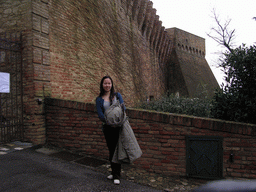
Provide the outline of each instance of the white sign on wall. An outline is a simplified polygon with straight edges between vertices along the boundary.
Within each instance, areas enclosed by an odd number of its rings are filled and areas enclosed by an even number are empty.
[[[1,72],[0,73],[0,93],[10,93],[10,75],[9,73]]]

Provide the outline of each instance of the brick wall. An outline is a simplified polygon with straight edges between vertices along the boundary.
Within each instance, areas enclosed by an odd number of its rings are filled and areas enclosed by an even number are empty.
[[[159,19],[156,15],[156,10],[152,8],[152,2],[145,0],[128,1],[124,0],[109,1],[105,0],[91,0],[76,2],[69,0],[62,1],[56,0],[28,0],[22,1],[8,0],[0,4],[1,18],[1,31],[22,31],[23,65],[24,72],[23,76],[24,122],[25,139],[36,144],[43,144],[45,140],[45,129],[42,105],[38,104],[37,100],[49,96],[56,98],[67,99],[85,102],[93,102],[99,91],[99,82],[103,75],[110,74],[114,80],[116,91],[121,92],[127,99],[127,104],[132,105],[141,99],[145,100],[149,96],[154,95],[155,98],[165,92],[164,78],[162,74],[163,68],[159,68],[159,56],[167,54],[170,48],[170,41],[166,40],[166,35]],[[165,57],[161,57],[162,63]],[[153,23],[157,24],[155,29]]]
[[[28,3],[29,10],[27,9],[28,13],[27,22],[31,25],[23,30],[22,34],[23,58],[23,88],[24,97],[23,95],[24,111],[24,130],[25,140],[32,142],[36,144],[44,144],[46,139],[45,136],[45,124],[43,112],[43,105],[38,104],[38,99],[41,99],[46,96],[50,96],[50,76],[49,33],[49,17],[48,0],[40,0],[38,1],[34,0]]]
[[[1,11],[0,18],[0,23],[1,29],[0,27],[0,32],[16,32],[24,30],[27,28],[30,28],[31,24],[29,19],[31,7],[30,2],[30,0],[16,1],[18,0],[4,0],[6,1],[1,1],[0,6],[0,13]]]
[[[148,0],[88,0],[84,1],[62,0],[26,0],[22,1],[8,0],[0,4],[0,11],[2,12],[0,24],[6,30],[22,31],[23,61],[24,125],[25,139],[36,144],[43,144],[46,140],[43,107],[38,103],[38,99],[42,99],[47,96],[54,98],[86,102],[93,102],[99,92],[99,83],[101,78],[107,74],[112,76],[115,84],[116,91],[121,92],[126,99],[127,106],[133,106],[138,102],[152,96],[156,98],[161,96],[169,90],[167,79],[169,77],[171,68],[167,68],[173,44],[157,15],[152,2]]]
[[[70,0],[62,1],[52,0],[50,3],[50,27],[51,79],[52,97],[56,98],[74,100],[84,102],[94,102],[95,97],[99,94],[99,84],[102,77],[107,74],[111,75],[115,83],[115,88],[127,98],[127,104],[131,106],[141,99],[143,100],[152,95],[156,98],[165,92],[166,88],[163,72],[165,56],[170,50],[170,42],[164,32],[164,28],[156,15],[156,10],[152,8],[152,2],[147,0],[135,0],[137,1],[119,0],[108,1],[106,0],[91,0],[81,3]],[[161,54],[161,67],[159,60]]]
[[[143,168],[150,172],[154,172],[169,175],[173,175],[186,176],[186,143],[185,138],[187,135],[206,136],[219,136],[223,137],[223,177],[235,177],[256,178],[256,167],[255,163],[256,157],[256,150],[255,131],[256,125],[251,125],[204,118],[200,118],[173,114],[152,112],[143,110],[127,109],[127,113],[130,122],[143,153],[142,157],[133,163],[137,166]],[[54,99],[46,99],[45,104],[48,143],[75,152],[107,159],[108,153],[104,137],[101,130],[101,123],[98,119],[94,104],[90,104]],[[230,162],[230,155],[231,151],[234,155],[234,162]]]

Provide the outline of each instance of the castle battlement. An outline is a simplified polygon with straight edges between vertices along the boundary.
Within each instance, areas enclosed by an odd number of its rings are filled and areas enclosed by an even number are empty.
[[[153,2],[149,0],[116,0],[116,4],[120,6],[126,13],[137,25],[138,29],[141,33],[147,40],[152,48],[158,56],[160,63],[164,63],[167,62],[168,58],[171,53],[172,48],[182,50],[201,57],[205,57],[206,52],[205,51],[205,39],[190,33],[177,28],[173,28],[167,29],[162,25],[162,21],[159,20],[159,16],[156,14],[156,10],[153,6]]]
[[[144,38],[148,41],[151,47],[151,48],[155,53],[159,59],[160,64],[161,63],[166,63],[168,60],[168,56],[170,55],[172,46],[172,41],[170,37],[168,37],[167,31],[166,31],[164,26],[162,26],[162,21],[159,20],[159,16],[157,15],[156,14],[156,9],[153,8],[153,4],[152,1],[148,0],[116,0],[116,5],[122,8],[122,10],[126,12],[127,16],[131,18],[133,21],[133,23],[137,24],[138,29],[141,33]]]
[[[182,51],[182,50],[187,52],[198,56],[205,57],[205,39],[203,38],[190,33],[177,28],[170,28],[166,30],[169,36],[173,41],[173,48],[177,49]]]

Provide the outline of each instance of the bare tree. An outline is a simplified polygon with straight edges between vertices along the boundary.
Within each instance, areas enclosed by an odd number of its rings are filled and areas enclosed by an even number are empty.
[[[231,30],[229,28],[229,24],[230,26],[231,19],[229,19],[223,23],[221,21],[219,18],[219,16],[217,15],[215,10],[213,10],[213,14],[214,20],[215,20],[217,25],[216,27],[212,27],[211,30],[214,34],[208,33],[207,35],[217,42],[219,44],[225,47],[231,52],[232,52],[232,48],[233,44],[232,45],[233,40],[235,37],[235,29]]]

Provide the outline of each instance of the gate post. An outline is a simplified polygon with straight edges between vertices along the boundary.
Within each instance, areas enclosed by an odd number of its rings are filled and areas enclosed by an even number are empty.
[[[34,144],[44,144],[46,141],[46,131],[44,111],[43,103],[44,97],[51,96],[50,79],[50,64],[49,41],[49,12],[48,1],[31,1],[31,11],[32,23],[31,28],[23,32],[23,59],[24,77],[23,81],[24,91],[24,128],[25,132],[24,134],[25,140],[32,142]]]

